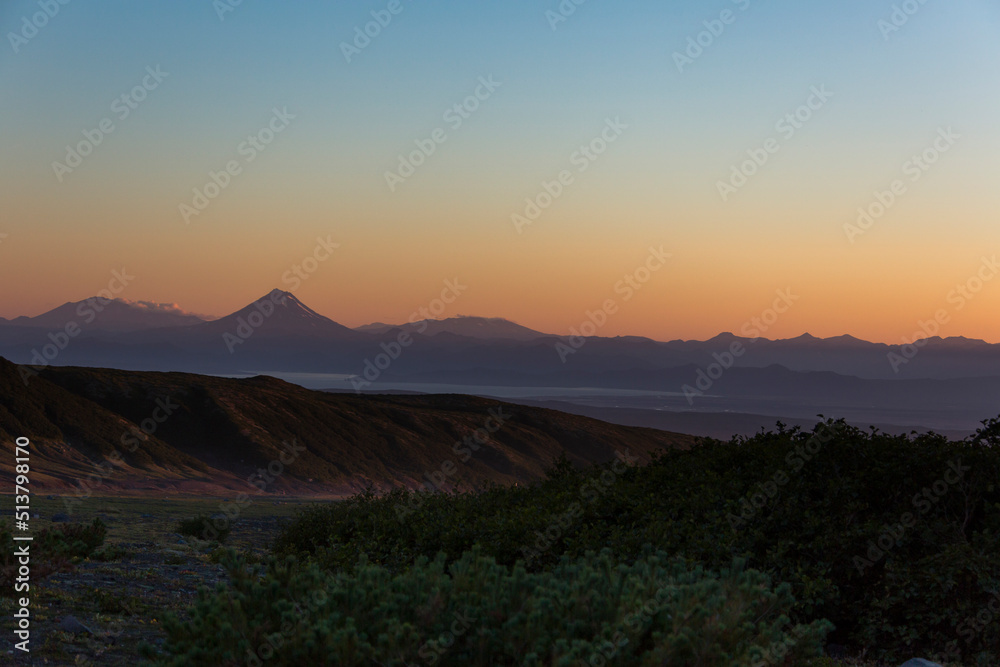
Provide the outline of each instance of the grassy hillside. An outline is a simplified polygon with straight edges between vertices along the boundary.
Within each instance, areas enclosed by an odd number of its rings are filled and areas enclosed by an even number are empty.
[[[489,482],[522,483],[542,477],[546,468],[562,455],[579,464],[612,460],[618,450],[643,459],[659,449],[691,446],[696,438],[649,429],[616,426],[584,417],[465,396],[358,396],[311,391],[273,378],[229,379],[179,373],[136,372],[85,368],[47,368],[25,386],[15,366],[0,359],[0,436],[9,441],[23,435],[46,443],[46,465],[39,465],[40,485],[59,483],[70,485],[118,450],[130,468],[102,480],[105,490],[159,489],[208,493],[230,490],[253,491],[248,479],[267,492],[344,495],[372,486],[378,489],[435,485],[441,488],[473,488]]]
[[[42,375],[24,375],[20,368],[0,357],[0,439],[7,444],[19,437],[28,437],[34,445],[32,456],[32,482],[40,492],[75,486],[77,481],[95,475],[94,483],[112,478],[109,474],[113,464],[115,482],[150,474],[151,478],[203,479],[211,469],[196,458],[185,454],[154,435],[147,435],[140,429],[141,420],[133,421],[50,381]],[[0,460],[0,470],[11,473],[12,459]]]

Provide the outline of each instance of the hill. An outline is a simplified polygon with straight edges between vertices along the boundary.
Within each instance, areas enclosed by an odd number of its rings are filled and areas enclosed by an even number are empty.
[[[418,487],[469,488],[489,482],[521,483],[536,479],[561,455],[580,465],[611,460],[620,452],[644,459],[658,449],[691,446],[694,437],[641,428],[624,427],[550,410],[467,396],[359,396],[311,391],[270,377],[231,379],[180,373],[137,372],[73,367],[44,369],[25,384],[16,366],[0,358],[0,436],[6,443],[25,435],[35,444],[35,481],[42,490],[73,487],[102,467],[98,490],[122,492],[153,490],[211,495],[235,491],[337,496],[366,488]],[[109,469],[107,459],[122,459]]]

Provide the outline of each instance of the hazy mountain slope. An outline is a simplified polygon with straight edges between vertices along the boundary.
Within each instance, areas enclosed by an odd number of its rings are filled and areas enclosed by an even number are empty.
[[[8,323],[15,326],[40,328],[53,331],[64,330],[67,324],[74,322],[84,330],[95,332],[131,332],[165,327],[186,326],[197,324],[206,321],[199,316],[184,312],[173,304],[154,304],[147,302],[134,302],[121,299],[108,300],[95,297],[76,302],[68,302],[43,314],[33,317],[22,316],[10,321],[0,320],[0,323]]]
[[[230,490],[257,492],[247,480],[286,453],[281,476],[266,484],[268,492],[340,494],[367,487],[416,486],[435,476],[447,485],[524,482],[538,477],[562,453],[575,463],[610,460],[617,450],[644,458],[656,449],[692,445],[694,437],[641,428],[623,427],[558,412],[463,396],[353,396],[316,392],[267,377],[237,380],[176,373],[159,373],[80,368],[51,368],[42,371],[26,390],[13,365],[2,360],[6,380],[0,388],[5,443],[22,434],[50,442],[50,456],[38,465],[39,473],[71,485],[82,453],[99,461],[134,425],[148,423],[153,415],[166,416],[128,462],[136,469],[106,479],[105,488],[156,488],[205,493]],[[477,429],[494,428],[489,440],[471,451]],[[301,449],[293,458],[289,442]]]
[[[27,384],[16,365],[0,357],[0,439],[8,451],[18,437],[26,437],[30,439],[31,483],[50,489],[76,486],[78,481],[102,472],[94,465],[115,459],[115,481],[122,482],[131,477],[146,475],[168,479],[205,480],[210,468],[194,458],[186,455],[156,437],[147,435],[140,430],[141,419],[133,422],[87,399],[50,382],[42,376],[28,376]],[[10,472],[13,459],[12,455],[0,461],[0,469]]]
[[[449,334],[477,339],[498,339],[528,341],[549,336],[550,335],[529,328],[503,318],[491,318],[467,316],[460,316],[441,320],[422,320],[409,325],[394,325],[378,323],[357,327],[356,330],[374,334],[384,334],[395,329],[401,329],[412,332],[418,331],[428,336],[434,336],[440,334]]]
[[[776,364],[798,372],[828,372],[875,380],[955,379],[1000,376],[1000,346],[962,338],[929,338],[917,348],[866,342],[849,336],[822,339],[807,335],[781,340],[741,337],[726,332],[706,341],[676,340],[661,342],[639,337],[585,338],[549,336],[501,318],[456,317],[443,320],[428,320],[406,328],[413,341],[382,375],[381,380],[414,381],[405,377],[422,373],[451,374],[450,382],[477,375],[476,384],[499,384],[498,378],[507,372],[547,377],[539,382],[554,383],[554,376],[569,370],[591,375],[588,384],[597,381],[597,374],[618,370],[655,371],[695,366],[707,369],[736,345],[743,351],[732,360],[736,367],[765,369]],[[0,323],[0,355],[21,363],[37,362],[38,355],[71,320],[81,329],[51,362],[55,364],[220,373],[277,371],[358,374],[404,331],[398,325],[376,324],[350,329],[306,306],[289,292],[274,290],[224,318],[205,322],[187,315],[178,320],[172,306],[131,304],[117,300],[96,314],[94,300],[67,304],[44,315]]]
[[[190,328],[191,333],[220,337],[224,334],[246,337],[249,330],[255,337],[322,337],[331,341],[365,339],[370,338],[317,313],[288,292],[277,289],[228,316]]]
[[[586,416],[616,424],[646,427],[680,432],[695,433],[722,440],[728,440],[737,435],[750,437],[762,430],[772,430],[778,422],[808,430],[816,424],[819,416],[798,418],[794,417],[726,411],[701,412],[680,410],[676,411],[638,408],[610,407],[603,405],[586,405],[551,399],[514,399],[520,404],[545,407],[573,414]],[[913,429],[922,433],[930,430],[957,440],[972,434],[970,430],[933,429],[913,424],[905,425],[866,421],[847,417],[847,423],[862,429],[873,426],[886,433],[904,433]]]

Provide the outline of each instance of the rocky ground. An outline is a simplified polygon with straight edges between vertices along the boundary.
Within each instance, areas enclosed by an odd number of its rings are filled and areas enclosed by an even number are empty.
[[[31,581],[31,624],[30,655],[13,649],[13,601],[8,597],[0,597],[0,612],[4,639],[0,665],[136,665],[139,661],[138,647],[145,642],[159,647],[165,638],[160,625],[164,612],[182,613],[193,602],[200,586],[214,587],[226,577],[213,555],[217,545],[177,534],[177,521],[193,516],[218,512],[220,500],[180,499],[155,500],[126,498],[90,498],[77,506],[70,520],[88,523],[98,516],[108,525],[108,536],[102,549],[92,558],[76,564],[73,570]],[[260,556],[264,554],[283,521],[291,516],[301,501],[261,499],[248,507],[234,524],[226,545]],[[30,527],[34,533],[53,523],[51,519],[65,509],[59,498],[32,498],[33,511],[39,514]],[[8,516],[11,503],[5,503],[3,514]]]

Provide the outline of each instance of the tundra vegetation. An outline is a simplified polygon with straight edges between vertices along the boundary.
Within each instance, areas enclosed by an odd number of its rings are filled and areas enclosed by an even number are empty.
[[[918,654],[946,664],[996,665],[1000,653],[1000,420],[986,421],[976,435],[957,442],[935,434],[892,435],[826,419],[810,431],[786,427],[724,442],[706,439],[689,449],[664,451],[645,465],[622,466],[620,461],[583,470],[558,460],[541,483],[449,493],[398,490],[385,494],[365,492],[344,501],[306,506],[277,536],[270,556],[254,566],[232,551],[222,556],[230,583],[202,590],[194,607],[165,621],[166,642],[144,653],[154,664],[523,665],[611,665],[664,664],[835,665],[824,649],[865,657],[867,664],[898,664]]]

